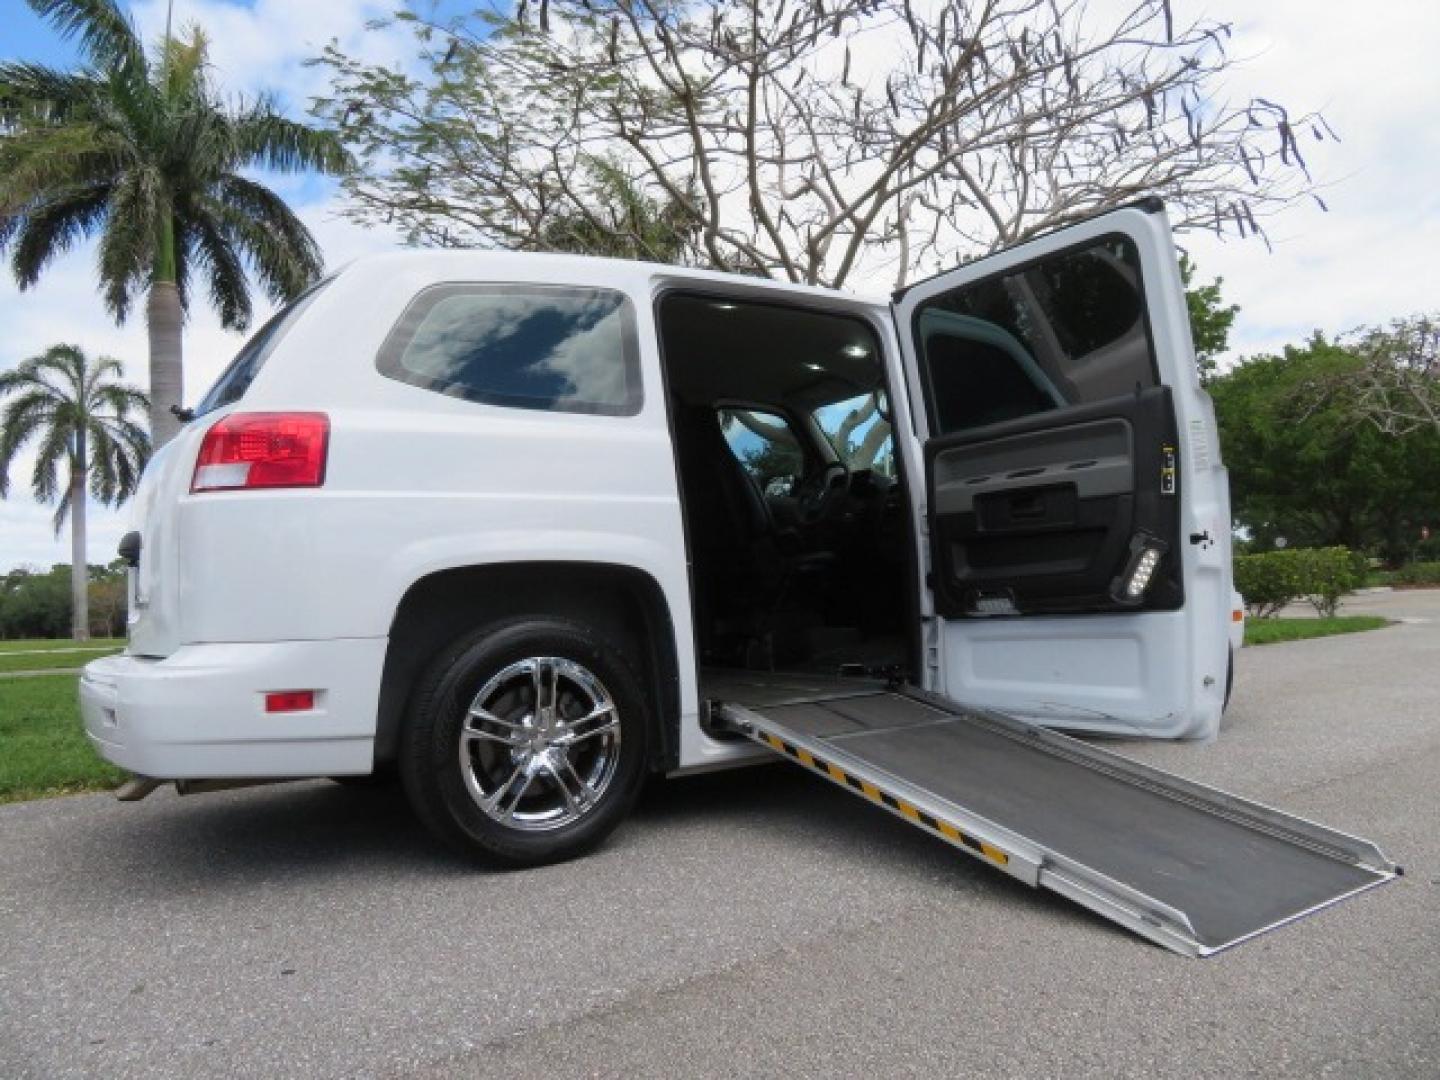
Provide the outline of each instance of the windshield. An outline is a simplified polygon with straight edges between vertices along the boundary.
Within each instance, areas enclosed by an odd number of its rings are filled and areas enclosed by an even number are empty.
[[[279,342],[317,295],[334,279],[333,275],[315,283],[282,308],[251,336],[195,409],[192,415],[199,417],[241,399]]]
[[[811,414],[840,459],[852,473],[867,470],[892,478],[896,476],[891,425],[885,414],[887,410],[883,392],[878,390],[821,407]]]

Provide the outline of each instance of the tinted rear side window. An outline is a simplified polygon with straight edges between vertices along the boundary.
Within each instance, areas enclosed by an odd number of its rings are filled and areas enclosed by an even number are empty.
[[[278,312],[252,335],[194,410],[194,415],[198,417],[241,399],[280,341],[318,294],[334,279],[333,275],[311,286]]]
[[[609,290],[543,286],[448,284],[426,289],[415,298],[382,347],[376,365],[387,376],[443,394],[496,405],[530,409],[633,416],[642,402],[634,313],[625,294]]]

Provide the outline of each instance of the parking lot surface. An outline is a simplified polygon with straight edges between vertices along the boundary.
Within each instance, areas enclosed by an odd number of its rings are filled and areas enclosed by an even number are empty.
[[[888,1075],[1438,1076],[1440,1065],[1440,592],[1364,596],[1346,609],[1408,620],[1376,632],[1246,650],[1238,658],[1236,698],[1214,745],[1117,743],[1120,752],[1375,840],[1408,871],[1403,879],[1209,960],[1187,960],[1149,945],[1057,898],[1030,890],[834,788],[784,765],[655,784],[634,818],[594,857],[534,872],[483,872],[455,862],[424,835],[397,794],[308,782],[181,799],[165,791],[133,806],[95,795],[0,807],[0,1076],[441,1076],[534,1073],[611,1076]]]

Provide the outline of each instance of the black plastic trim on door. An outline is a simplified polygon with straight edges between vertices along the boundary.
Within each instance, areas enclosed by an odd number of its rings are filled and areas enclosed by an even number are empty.
[[[986,613],[1048,614],[1177,609],[1184,603],[1179,510],[1183,479],[1178,468],[1177,433],[1171,390],[1161,385],[1121,398],[1041,413],[931,440],[925,446],[926,488],[930,519],[934,594],[938,613],[948,617]],[[1140,603],[1127,603],[1115,598],[1115,586],[1134,556],[1137,538],[1166,551]]]

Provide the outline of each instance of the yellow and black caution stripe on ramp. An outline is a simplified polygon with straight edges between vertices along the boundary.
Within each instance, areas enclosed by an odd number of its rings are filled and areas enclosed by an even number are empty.
[[[849,774],[839,766],[823,760],[808,750],[794,746],[774,735],[765,732],[762,736],[767,745],[837,783],[842,784],[912,821],[949,840],[960,844],[1002,867],[1008,864],[1009,856],[1003,851],[966,833],[954,825],[936,818],[905,801],[883,791],[874,784]]]

